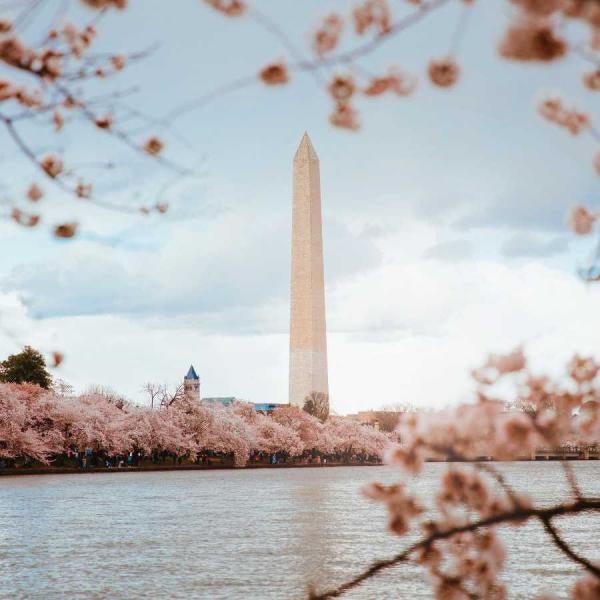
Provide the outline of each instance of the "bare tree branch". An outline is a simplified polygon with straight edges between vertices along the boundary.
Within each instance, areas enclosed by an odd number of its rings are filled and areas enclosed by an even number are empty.
[[[595,565],[585,558],[576,553],[560,536],[554,527],[551,522],[551,516],[545,515],[537,515],[543,524],[546,531],[551,537],[555,545],[569,558],[582,566],[588,571],[600,579],[600,567]]]
[[[580,488],[575,474],[573,469],[571,465],[568,461],[562,461],[561,465],[565,474],[567,480],[569,484],[573,497],[577,499],[582,497],[582,493]]]

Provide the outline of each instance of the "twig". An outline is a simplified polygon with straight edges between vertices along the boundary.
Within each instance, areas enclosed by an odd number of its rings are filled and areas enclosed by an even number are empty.
[[[105,129],[105,132],[114,137],[130,148],[138,152],[142,152],[140,146],[136,143],[124,132],[115,128],[112,127]],[[161,156],[154,156],[153,159],[161,164],[182,175],[188,175],[192,174],[191,170],[180,166]],[[80,101],[77,105],[81,112],[95,127],[96,125],[96,115],[90,110],[86,104]],[[76,96],[71,93],[69,89],[62,85],[57,83],[56,87],[66,98],[76,102]]]
[[[302,53],[291,41],[285,32],[272,20],[266,15],[254,7],[253,7],[248,11],[248,15],[268,32],[280,40],[283,45],[290,53],[294,60],[301,64],[305,59]],[[311,72],[316,81],[320,85],[324,83],[319,72],[316,70]]]
[[[10,119],[0,115],[0,120],[4,122],[11,137],[30,162],[56,185],[60,189],[74,196],[75,191],[67,185],[58,177],[52,177],[47,173],[33,152],[18,133],[14,125]],[[131,214],[139,214],[139,208],[123,206],[97,200],[89,196],[85,201],[89,203],[103,208]]]
[[[178,107],[170,111],[164,118],[165,121],[172,121],[187,113],[200,108],[208,104],[214,99],[256,84],[260,82],[258,75],[253,75],[240,78],[231,82],[222,85],[209,92]]]
[[[467,3],[463,3],[463,5],[459,20],[453,34],[450,46],[449,55],[452,56],[456,55],[465,33],[473,6]]]
[[[585,558],[577,554],[560,536],[554,527],[551,522],[551,517],[547,516],[539,516],[540,520],[543,524],[546,531],[551,537],[555,545],[568,557],[582,566],[591,573],[600,579],[600,567],[595,565]]]
[[[14,30],[22,30],[26,28],[31,20],[42,4],[43,0],[32,0],[31,4],[23,9],[19,15],[15,18],[13,25]]]
[[[490,465],[483,463],[475,463],[475,468],[485,472],[492,476],[498,483],[506,493],[516,506],[518,504],[518,500],[517,495],[511,485],[507,481],[505,477],[496,469]]]
[[[593,53],[589,51],[581,45],[572,45],[571,50],[581,58],[592,64],[596,66],[600,66],[600,58]]]
[[[571,489],[573,497],[577,499],[582,497],[582,493],[577,481],[576,476],[570,463],[565,460],[561,464],[567,480]]]
[[[348,64],[370,53],[399,33],[418,23],[429,14],[449,2],[451,0],[433,0],[427,4],[420,5],[414,12],[395,23],[387,33],[379,35],[367,42],[347,52],[315,60],[299,60],[290,66],[291,70],[314,72],[322,67],[340,64]],[[207,93],[172,110],[166,115],[165,120],[171,121],[185,114],[203,107],[215,99],[258,83],[261,81],[256,74],[240,78],[222,85]],[[279,30],[270,30],[283,41],[285,34]],[[294,55],[298,54],[294,50]]]

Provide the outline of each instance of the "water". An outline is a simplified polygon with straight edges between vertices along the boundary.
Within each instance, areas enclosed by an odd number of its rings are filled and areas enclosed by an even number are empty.
[[[343,581],[377,558],[387,557],[399,551],[407,542],[386,534],[384,509],[360,496],[359,488],[369,480],[393,481],[398,473],[390,467],[343,467],[294,469],[129,473],[12,477],[0,478],[0,598],[71,599],[139,598],[278,599],[304,598],[309,583],[332,585]],[[551,591],[563,598],[578,571],[556,549],[547,545],[542,529],[534,522],[522,528],[507,528],[502,532],[511,553],[505,574],[512,598],[531,598],[542,591]],[[508,463],[501,468],[516,487],[527,490],[537,501],[550,504],[567,491],[559,463]],[[347,596],[351,598],[431,598],[424,571],[415,566],[401,565]],[[600,560],[600,516],[586,515],[563,521],[560,529],[582,554]],[[600,496],[600,462],[572,462],[586,494]],[[429,497],[444,464],[428,464],[419,488]]]

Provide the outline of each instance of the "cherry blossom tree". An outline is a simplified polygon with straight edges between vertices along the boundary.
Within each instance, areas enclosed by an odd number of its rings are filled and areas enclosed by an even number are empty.
[[[275,409],[270,417],[278,423],[286,427],[294,430],[307,450],[313,450],[318,449],[323,427],[320,421],[299,408],[292,406],[283,406]]]
[[[385,448],[390,443],[390,438],[386,435],[371,427],[363,425],[351,419],[331,416],[325,423],[323,427],[323,451],[337,453],[343,455],[359,454],[369,456],[376,456],[381,455]]]
[[[53,426],[51,405],[44,390],[38,386],[25,384],[18,385],[12,384],[0,384],[0,458],[11,459],[22,457],[47,464],[51,455],[60,452],[62,445],[61,435]]]
[[[282,452],[290,456],[299,456],[303,452],[305,448],[299,435],[292,427],[288,427],[279,423],[266,415],[259,414],[255,423],[256,439],[256,450],[272,453]]]
[[[282,452],[292,456],[297,456],[303,453],[304,445],[295,428],[289,424],[284,424],[268,416],[256,411],[252,404],[243,402],[235,402],[231,410],[243,419],[253,430],[253,443],[252,450],[264,452],[271,454]]]
[[[56,406],[56,420],[60,430],[65,431],[65,443],[67,447],[82,451],[88,447],[96,451],[102,450],[109,456],[126,454],[133,446],[130,434],[130,429],[127,425],[127,413],[122,406],[111,401],[111,398],[97,392],[93,392],[65,399]]]
[[[159,454],[165,452],[178,456],[195,454],[198,450],[198,446],[191,433],[187,433],[182,426],[179,414],[172,410],[149,410],[138,407],[128,410],[127,421],[127,426],[130,430],[130,438],[134,446],[148,455],[155,453]]]

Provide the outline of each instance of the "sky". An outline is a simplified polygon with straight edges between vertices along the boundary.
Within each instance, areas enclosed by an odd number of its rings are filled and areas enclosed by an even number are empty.
[[[452,90],[435,89],[425,77],[429,60],[446,54],[464,3],[450,2],[415,28],[389,40],[359,65],[378,74],[394,64],[420,78],[414,96],[358,100],[362,127],[356,133],[335,129],[327,122],[332,103],[311,74],[293,72],[289,85],[270,90],[258,82],[161,123],[146,125],[143,134],[158,133],[167,141],[165,156],[195,172],[184,178],[128,150],[83,124],[70,121],[58,136],[43,124],[23,130],[39,153],[59,147],[68,166],[113,161],[113,170],[88,170],[103,198],[120,205],[167,199],[171,208],[165,216],[131,216],[78,203],[49,188],[41,207],[45,224],[75,218],[80,224],[80,235],[69,241],[54,240],[46,227],[26,231],[9,222],[0,221],[0,353],[7,355],[27,342],[46,351],[59,348],[66,360],[54,374],[82,391],[91,384],[107,385],[135,401],[143,402],[142,385],[149,381],[177,385],[192,362],[200,375],[203,396],[233,396],[257,402],[287,402],[292,157],[305,129],[320,156],[322,194],[331,404],[334,411],[344,413],[401,403],[433,408],[468,399],[474,387],[468,375],[491,352],[504,352],[522,343],[534,369],[560,376],[573,351],[600,355],[599,288],[582,283],[576,272],[589,258],[593,240],[573,238],[566,225],[568,209],[579,202],[597,208],[599,181],[591,165],[596,148],[590,138],[572,136],[540,119],[534,107],[545,92],[561,92],[571,103],[591,110],[596,99],[580,83],[587,65],[574,57],[549,66],[516,65],[499,60],[495,48],[510,15],[505,0],[475,3],[457,54],[462,76]],[[228,83],[253,74],[270,61],[291,58],[283,43],[248,18],[226,19],[197,0],[132,2],[128,11],[110,14],[98,24],[97,51],[132,52],[159,44],[153,52],[104,85],[104,90],[140,89],[125,102],[159,119]],[[331,1],[256,0],[254,5],[276,22],[298,48],[310,58],[309,32],[329,10],[352,5]],[[21,194],[35,175],[1,130],[2,195]],[[85,23],[91,13],[72,1],[66,18]],[[34,37],[52,11],[33,21],[24,35]],[[357,41],[349,32],[342,48],[352,47]],[[397,15],[411,9],[392,1]]]

